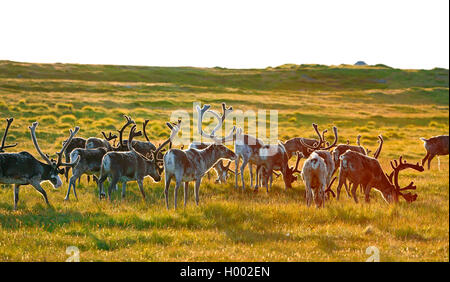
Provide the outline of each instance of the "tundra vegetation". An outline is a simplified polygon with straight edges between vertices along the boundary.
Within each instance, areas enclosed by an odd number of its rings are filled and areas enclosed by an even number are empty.
[[[99,201],[97,185],[83,177],[77,188],[78,199],[64,200],[68,183],[55,190],[48,181],[42,183],[52,206],[47,206],[32,186],[22,186],[18,208],[14,211],[14,185],[0,185],[0,261],[65,261],[68,257],[65,251],[68,246],[79,247],[81,261],[366,261],[366,247],[375,246],[380,250],[380,261],[449,261],[449,157],[440,156],[440,171],[436,159],[426,171],[404,170],[400,179],[400,186],[406,186],[412,180],[417,187],[417,200],[411,203],[404,201],[389,205],[372,189],[369,203],[364,202],[364,194],[358,191],[359,203],[343,194],[340,200],[331,197],[324,208],[307,207],[304,184],[300,177],[285,191],[282,178],[276,178],[268,194],[263,188],[256,193],[248,187],[249,180],[248,169],[245,170],[246,190],[236,189],[233,176],[224,184],[217,184],[214,177],[202,179],[200,204],[166,210],[164,198],[164,180],[156,183],[148,176],[144,180],[145,201],[136,182],[128,183],[126,198],[121,199],[120,191],[112,191],[112,201]],[[102,137],[101,131],[114,133],[123,122],[123,115],[131,115],[138,125],[147,120],[146,134],[156,147],[169,137],[171,131],[165,125],[174,110],[183,109],[192,114],[194,101],[219,109],[222,102],[241,110],[276,109],[279,114],[279,139],[284,142],[295,137],[318,138],[310,124],[317,123],[322,128],[338,127],[340,144],[356,145],[356,137],[361,134],[361,146],[375,153],[379,134],[383,135],[384,145],[378,160],[385,171],[390,171],[390,161],[401,155],[411,163],[421,162],[426,153],[421,137],[427,138],[449,133],[449,73],[448,69],[414,70],[393,69],[384,65],[362,66],[285,65],[263,69],[243,69],[172,67],[153,67],[63,64],[36,64],[0,61],[0,114],[2,131],[7,117],[15,117],[9,129],[7,144],[19,144],[6,152],[26,151],[39,158],[31,141],[29,127],[32,122],[39,121],[38,137],[40,146],[50,154],[59,151],[71,128],[80,127],[77,137]],[[194,199],[194,184],[190,182],[189,199]],[[208,120],[204,120],[204,128],[209,132]],[[292,156],[289,166],[294,166],[296,158]],[[209,123],[213,127],[216,123],[212,118]],[[226,147],[233,149],[231,141]]]

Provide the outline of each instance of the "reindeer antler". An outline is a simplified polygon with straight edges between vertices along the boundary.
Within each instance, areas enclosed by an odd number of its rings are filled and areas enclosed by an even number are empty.
[[[12,145],[6,145],[5,147],[5,143],[7,135],[9,128],[12,123],[14,119],[11,117],[6,119],[7,123],[7,124],[4,135],[3,135],[0,147],[0,153],[5,151],[3,149],[9,148],[17,146],[17,143],[16,143]]]
[[[172,123],[172,124],[168,122],[166,124],[170,129],[171,130],[171,134],[168,139],[161,144],[154,152],[153,154],[155,162],[156,161],[162,161],[162,159],[158,159],[158,154],[164,146],[166,146],[169,142],[171,143],[172,141],[177,135],[181,127],[181,120],[179,119],[177,123]]]
[[[124,115],[125,120],[126,118],[126,123],[124,124],[120,130],[118,130],[119,134],[119,143],[118,148],[124,146],[123,143],[123,133],[127,126],[132,125],[130,124],[135,124],[135,121],[131,119],[131,117]]]
[[[379,142],[378,140],[379,145],[377,149],[374,154],[374,158],[377,159],[381,152],[382,147],[384,142],[382,135],[381,134],[378,136]]]
[[[321,134],[319,132],[317,124],[314,124],[313,122],[313,126],[319,138],[319,142],[312,146],[309,145],[304,142],[303,138],[300,138],[300,143],[307,148],[313,150],[320,150],[318,149],[324,150],[328,150],[335,146],[336,145],[338,140],[338,136],[337,127],[335,126],[333,126],[333,130],[335,138],[333,143],[324,148],[320,148],[322,144],[324,141]]]
[[[146,127],[149,121],[148,119],[144,121],[143,124],[143,131],[142,129],[145,139],[148,141],[146,142],[150,142],[150,140],[147,135],[146,131]]]
[[[114,134],[114,136],[110,131],[108,136],[104,133],[106,132],[101,131],[103,132],[101,132],[104,137],[105,140],[110,141],[117,138],[117,135]]]
[[[409,163],[408,164],[406,160],[403,161],[402,156],[399,156],[399,161],[395,160],[390,162],[391,167],[393,168],[393,172],[388,177],[390,178],[394,185],[397,193],[405,198],[406,201],[411,202],[415,201],[417,198],[417,194],[406,193],[402,193],[402,191],[409,190],[414,190],[417,188],[416,187],[412,181],[408,186],[401,188],[398,182],[398,176],[400,171],[409,168],[419,171],[419,172],[423,172],[424,170],[423,166],[419,165],[419,163],[413,164]]]

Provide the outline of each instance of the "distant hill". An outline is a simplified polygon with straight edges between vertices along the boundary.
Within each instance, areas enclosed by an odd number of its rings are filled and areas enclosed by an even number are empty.
[[[309,90],[334,89],[338,90],[353,89],[394,89],[406,87],[449,87],[449,70],[440,68],[429,70],[409,70],[395,69],[381,64],[370,66],[339,65],[339,66],[285,64],[274,68],[258,69],[234,69],[218,68],[173,67],[128,66],[112,65],[55,64],[25,63],[8,61],[0,61],[0,77],[5,78],[61,79],[97,81],[172,83],[200,86],[266,90]]]

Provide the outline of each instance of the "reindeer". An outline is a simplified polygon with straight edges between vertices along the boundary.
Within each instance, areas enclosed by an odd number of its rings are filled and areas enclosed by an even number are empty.
[[[334,167],[334,162],[332,161],[331,154],[327,151],[322,150],[318,150],[310,154],[310,155],[304,163],[301,174],[305,184],[307,206],[309,207],[312,203],[312,199],[316,203],[316,207],[324,207],[326,197],[328,191],[334,194],[330,188],[336,178],[335,176],[331,181],[331,174]]]
[[[88,176],[93,175],[94,180],[98,183],[98,179],[97,177],[100,173],[103,156],[109,151],[119,151],[124,150],[125,147],[123,143],[123,133],[126,128],[135,122],[129,117],[125,115],[126,123],[118,130],[120,143],[116,146],[111,146],[108,141],[118,137],[109,133],[108,137],[103,131],[102,133],[105,138],[101,144],[107,144],[110,146],[103,146],[95,147],[101,143],[91,142],[89,146],[87,144],[85,149],[81,148],[73,150],[70,154],[70,159],[75,159],[79,157],[80,161],[72,169],[73,173],[69,180],[69,184],[65,199],[63,200],[69,200],[70,194],[72,187],[75,198],[77,199],[76,188],[76,180],[80,178],[82,174],[87,174]],[[94,140],[95,139],[89,138],[87,142]]]
[[[216,163],[213,167],[217,174],[217,178],[214,183],[226,183],[226,182],[228,178],[228,173],[230,172],[234,174],[236,174],[234,170],[230,169],[231,161],[230,161],[225,165],[222,159]],[[214,143],[208,142],[193,142],[189,145],[189,149],[194,148],[200,150],[207,148],[210,145]],[[209,170],[207,173],[209,180]]]
[[[70,154],[74,149],[81,148],[85,148],[86,144],[86,139],[81,137],[74,137],[70,143],[67,147],[66,151],[64,153],[65,158],[65,162],[68,163],[70,162]],[[66,182],[70,181],[69,180],[68,173],[69,175],[70,167],[66,167],[64,173]],[[88,177],[88,183],[89,181],[89,175]],[[79,180],[80,183],[80,177],[78,180]]]
[[[102,160],[101,166],[100,177],[98,181],[99,193],[99,198],[102,199],[103,189],[103,182],[109,177],[111,181],[108,190],[108,198],[111,202],[111,195],[112,189],[120,180],[122,183],[122,198],[125,198],[126,183],[129,181],[137,181],[141,193],[144,200],[146,196],[143,187],[144,178],[148,175],[152,177],[155,182],[158,182],[162,179],[160,175],[164,169],[159,165],[161,161],[157,157],[161,149],[177,134],[179,127],[175,125],[170,138],[167,140],[154,151],[148,154],[149,158],[136,151],[131,144],[134,137],[142,135],[141,131],[135,133],[136,125],[133,125],[130,132],[127,145],[129,151],[123,152],[110,152],[106,153]]]
[[[360,145],[360,136],[362,135],[358,135],[357,140],[357,146],[346,144],[340,144],[335,147],[332,152],[333,159],[335,164],[333,174],[335,173],[340,166],[340,156],[346,152],[348,150],[360,153],[364,155],[368,155],[369,154],[369,150],[365,148]],[[379,156],[381,152],[383,146],[384,140],[381,134],[378,137],[378,141],[379,145],[374,154],[374,158],[377,159]],[[349,189],[349,188],[351,184],[350,182],[348,186],[346,182],[344,182],[344,186],[346,190],[348,196],[351,197]],[[337,192],[337,198],[339,201],[340,193],[340,189],[338,189]],[[363,188],[361,187],[362,192],[363,192]]]
[[[302,144],[306,144],[310,146],[314,146],[315,144],[319,144],[319,140],[315,139],[299,137],[295,137],[286,141],[283,145],[284,145],[290,159],[297,152],[301,152],[306,159],[311,153],[311,152],[308,147],[306,147]],[[325,147],[329,146],[328,142],[325,141],[325,134],[328,130],[326,129],[322,131],[321,139],[324,141],[320,144],[321,147]]]
[[[338,139],[337,127],[333,127],[335,139],[333,143],[324,148],[321,143],[325,142],[319,132],[317,124],[313,124],[313,127],[319,137],[319,141],[313,146],[308,145],[301,140],[300,141],[304,147],[306,147],[311,154],[304,163],[301,174],[305,184],[307,205],[310,206],[314,198],[317,207],[325,206],[324,205],[327,193],[332,192],[330,188],[335,179],[331,179],[334,172],[334,162],[331,154],[328,150],[337,145],[336,144]]]
[[[263,141],[251,135],[243,134],[241,129],[238,129],[236,133],[236,138],[234,149],[236,155],[235,164],[236,173],[235,174],[235,188],[238,189],[238,167],[240,169],[240,173],[242,184],[242,190],[245,190],[244,174],[244,170],[248,163],[250,175],[250,187],[253,187],[253,173],[252,164],[257,164],[259,151],[264,145]],[[259,168],[257,165],[257,171],[255,179],[255,188],[257,188],[259,183],[258,176],[259,178],[258,172]],[[241,166],[239,167],[239,162],[242,157],[243,162]]]
[[[14,210],[16,210],[19,198],[19,187],[22,185],[32,185],[44,198],[47,205],[50,205],[45,190],[41,187],[40,183],[47,180],[51,183],[54,188],[58,188],[63,184],[58,174],[63,174],[64,170],[59,167],[64,166],[74,166],[79,162],[79,157],[72,163],[62,163],[62,155],[69,143],[79,130],[77,126],[74,131],[70,130],[70,135],[60,152],[57,152],[57,161],[48,159],[50,158],[40,150],[36,137],[35,132],[38,122],[34,122],[29,128],[34,146],[39,154],[45,161],[47,163],[43,163],[34,158],[29,152],[11,153],[6,153],[0,154],[0,183],[7,184],[14,184]]]
[[[285,190],[292,187],[291,185],[293,181],[293,175],[294,171],[289,167],[288,163],[289,159],[284,145],[280,143],[278,144],[264,145],[258,150],[258,154],[254,156],[253,160],[257,165],[257,175],[262,174],[262,181],[266,188],[266,192],[270,191],[269,190],[269,177],[270,179],[270,188],[272,188],[272,184],[273,178],[272,173],[275,169],[281,171],[285,185]],[[255,191],[259,190],[258,189],[258,182],[255,187]]]
[[[424,165],[427,160],[427,165],[429,170],[431,161],[436,155],[438,156],[445,155],[449,155],[449,135],[441,135],[439,136],[435,136],[428,139],[421,137],[420,139],[424,142],[424,146],[427,152],[425,156],[422,160],[422,166]],[[438,165],[440,171],[440,161]]]
[[[95,137],[90,137],[86,140],[85,147],[87,149],[91,149],[98,148],[102,147],[107,149],[109,151],[113,150],[114,147],[110,144],[110,140],[115,140],[117,137],[117,135],[112,135],[110,132],[108,136],[102,131],[103,139]],[[134,123],[134,121],[130,120],[129,120],[127,116],[125,116],[127,120],[127,124],[131,124]]]
[[[344,183],[348,179],[354,184],[351,191],[355,202],[358,203],[358,200],[356,196],[356,189],[358,185],[362,185],[365,193],[365,200],[368,204],[370,201],[370,196],[369,198],[371,188],[374,188],[381,193],[384,200],[388,203],[398,202],[400,196],[410,203],[417,199],[417,194],[403,193],[406,190],[415,190],[416,187],[412,181],[408,186],[401,188],[398,183],[398,175],[400,171],[409,168],[421,172],[425,169],[418,163],[414,165],[402,160],[402,156],[400,156],[399,161],[395,160],[390,162],[393,171],[389,175],[383,172],[380,164],[377,159],[364,155],[360,153],[348,150],[340,157],[341,165],[338,188],[339,190]]]
[[[227,114],[232,111],[232,107],[226,108],[225,104],[222,104],[223,108],[223,114],[221,115],[209,109],[211,105],[204,105],[202,109],[197,105],[197,110],[199,114],[198,127],[198,131],[200,135],[213,141],[209,146],[204,149],[200,149],[190,148],[186,150],[171,149],[164,155],[165,184],[165,188],[164,192],[167,210],[169,209],[168,194],[172,178],[175,178],[174,204],[174,208],[177,209],[177,196],[181,183],[184,182],[184,206],[186,206],[188,195],[188,185],[190,181],[195,181],[195,199],[197,206],[199,203],[199,189],[203,176],[221,159],[235,160],[236,154],[225,146],[223,144],[228,141],[233,139],[234,133],[237,127],[233,127],[228,136],[220,138],[215,135],[216,131],[221,128]],[[202,130],[202,123],[203,115],[208,109],[218,120],[218,124],[209,135]]]

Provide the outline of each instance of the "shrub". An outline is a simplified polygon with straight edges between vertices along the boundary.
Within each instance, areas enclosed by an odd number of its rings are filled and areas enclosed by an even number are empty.
[[[73,115],[64,115],[59,118],[59,122],[63,123],[74,124],[76,122],[77,118]]]

